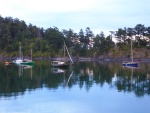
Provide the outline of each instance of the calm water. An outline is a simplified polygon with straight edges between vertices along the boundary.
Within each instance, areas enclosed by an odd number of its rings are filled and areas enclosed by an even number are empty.
[[[36,61],[34,66],[4,65],[4,62],[0,62],[0,113],[150,113],[149,104],[150,106],[150,64],[146,63],[145,64],[141,64],[139,68],[134,69],[128,68],[123,68],[120,63],[114,63],[92,62],[78,62],[67,70],[58,70],[62,73],[56,73],[56,69],[52,68],[49,61]]]

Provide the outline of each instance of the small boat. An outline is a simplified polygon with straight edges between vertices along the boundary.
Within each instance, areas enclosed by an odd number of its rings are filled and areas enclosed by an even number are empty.
[[[20,45],[19,52],[19,58],[13,61],[13,63],[27,65],[33,65],[34,63],[32,60],[32,48],[31,51],[31,60],[27,59],[23,59],[23,56],[21,51],[21,47]]]
[[[21,59],[17,59],[13,61],[13,63],[20,64],[24,61]]]
[[[28,65],[33,65],[34,63],[32,60],[24,59],[23,62],[19,63],[21,64]]]
[[[6,65],[15,64],[12,62],[5,62]]]
[[[13,61],[13,63],[20,64],[23,62],[22,54],[21,49],[21,45],[19,48],[19,58]]]
[[[134,67],[138,67],[139,63],[138,61],[133,61],[133,57],[132,46],[132,38],[131,41],[131,61],[123,61],[122,66],[125,66],[123,67],[127,66]]]
[[[138,67],[139,63],[140,62],[136,62],[130,61],[131,62],[124,61],[122,64],[122,66],[126,67],[130,66],[128,67]]]
[[[27,65],[34,65],[34,61],[32,59],[32,48],[31,50],[31,59],[30,60],[28,59],[24,59],[22,63],[20,64]]]
[[[62,61],[51,61],[51,65],[55,67],[58,67],[65,68],[69,67],[69,63]]]
[[[63,58],[64,61],[59,60],[53,61],[51,61],[51,65],[54,67],[66,68],[69,67],[69,64],[70,63],[66,62],[65,53],[67,50],[67,53],[73,65],[73,62],[70,55],[66,45],[64,41],[64,48],[63,46],[64,50],[64,60]]]

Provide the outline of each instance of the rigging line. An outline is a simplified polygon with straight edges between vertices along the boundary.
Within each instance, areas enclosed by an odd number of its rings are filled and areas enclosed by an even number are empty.
[[[65,47],[67,51],[69,57],[72,63],[73,64],[74,64],[72,59],[71,58],[71,57],[68,50],[66,46],[66,45],[65,43]]]
[[[72,76],[74,72],[72,70],[72,72],[69,77],[67,82],[66,85],[67,86],[70,80],[70,79]]]

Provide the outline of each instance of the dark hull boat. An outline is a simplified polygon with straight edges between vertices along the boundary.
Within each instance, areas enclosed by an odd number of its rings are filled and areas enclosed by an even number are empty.
[[[124,61],[122,64],[123,67],[127,67],[125,66],[132,67],[138,67],[139,63],[140,62],[137,62],[133,61],[133,55],[132,48],[132,38],[131,40],[131,58],[132,60],[130,61]]]

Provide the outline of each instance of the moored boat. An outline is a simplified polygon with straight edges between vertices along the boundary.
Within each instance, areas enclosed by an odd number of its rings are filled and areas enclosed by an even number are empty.
[[[64,57],[63,61],[59,60],[53,61],[51,61],[51,65],[54,67],[66,68],[69,67],[69,62],[66,61],[65,53],[67,50],[67,53],[73,65],[73,62],[70,55],[66,45],[64,41],[64,48],[63,46],[64,50]]]
[[[139,63],[140,62],[136,62],[132,61],[130,62],[124,61],[122,64],[122,66],[127,66],[134,67],[138,67]]]
[[[122,66],[125,66],[123,67],[127,66],[134,67],[138,67],[138,66],[140,62],[136,61],[133,60],[133,56],[132,45],[132,37],[131,39],[131,61],[123,61]]]
[[[6,65],[14,64],[14,62],[7,62],[9,61],[5,62]]]
[[[28,59],[23,59],[23,57],[21,53],[23,53],[21,51],[21,47],[20,45],[19,54],[20,56],[18,57],[20,58],[14,61],[13,62],[17,64],[29,65],[33,65],[34,63],[32,60],[32,48],[31,51],[31,59],[30,60]]]
[[[64,68],[69,67],[69,63],[62,61],[51,61],[51,65],[55,67],[59,67],[63,68],[64,66]]]
[[[21,47],[20,45],[19,50],[19,58],[13,61],[13,63],[19,64],[23,62],[22,54]]]
[[[28,65],[33,65],[34,63],[32,60],[24,59],[23,62],[19,63],[21,64]]]

